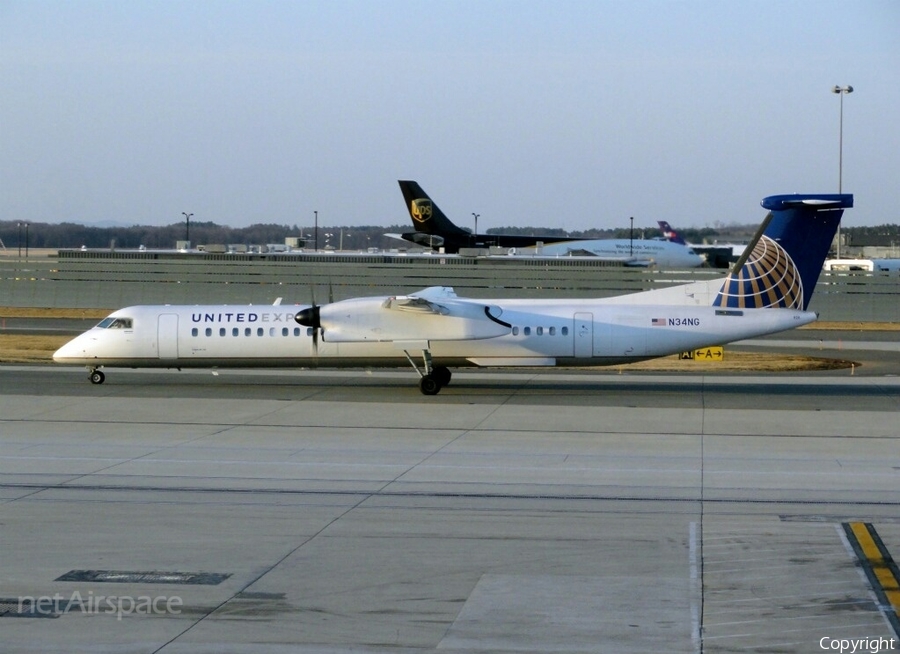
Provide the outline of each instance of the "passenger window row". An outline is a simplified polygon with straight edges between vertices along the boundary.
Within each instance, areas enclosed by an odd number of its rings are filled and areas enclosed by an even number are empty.
[[[268,336],[272,337],[277,336],[287,337],[292,335],[296,337],[303,335],[303,330],[299,327],[290,328],[286,327],[279,328],[273,327],[268,327]],[[243,337],[249,337],[254,335],[261,337],[266,335],[267,330],[262,327],[253,328],[249,327],[243,327]],[[238,337],[242,335],[242,329],[234,326],[231,330],[231,337]],[[207,337],[212,337],[214,333],[214,328],[208,327],[204,330],[203,335]],[[228,335],[228,329],[224,327],[218,328],[218,336],[223,337]],[[196,337],[200,336],[200,328],[194,327],[191,332],[192,337]],[[306,328],[306,336],[312,336],[312,328]]]
[[[553,326],[548,327],[540,326],[535,327],[527,326],[522,328],[521,333],[525,336],[529,336],[533,333],[538,336],[546,335],[553,336],[557,335],[557,327]],[[296,337],[303,335],[303,330],[299,327],[289,328],[283,326],[280,330],[280,336],[285,337],[292,335]],[[243,327],[243,336],[248,337],[253,335],[255,328]],[[279,329],[275,327],[268,327],[268,335],[272,337],[279,335]],[[231,337],[241,337],[241,328],[233,327],[231,331]],[[258,326],[255,331],[257,337],[266,336],[266,329]],[[223,337],[228,336],[228,329],[221,326],[218,330],[218,336]],[[559,335],[566,336],[570,333],[568,326],[562,326],[559,330]],[[202,334],[207,337],[212,337],[214,333],[214,328],[207,327]],[[200,329],[194,326],[191,333],[192,337],[200,336]],[[519,326],[514,326],[511,333],[516,337],[520,332]],[[305,330],[307,336],[312,336],[313,328],[309,327]]]
[[[539,336],[547,334],[545,335],[555,336],[557,333],[557,328],[554,326],[547,327],[539,326],[533,328],[528,326],[522,328],[522,334],[529,337],[532,333],[532,328],[534,334]],[[566,337],[569,333],[569,329],[567,325],[560,328],[560,334]],[[515,325],[512,329],[512,335],[519,335],[521,329]]]

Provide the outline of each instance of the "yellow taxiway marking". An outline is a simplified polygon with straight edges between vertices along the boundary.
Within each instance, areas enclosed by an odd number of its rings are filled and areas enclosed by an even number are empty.
[[[864,558],[861,562],[869,570],[880,587],[880,591],[888,601],[896,616],[900,617],[900,580],[896,564],[878,536],[873,526],[868,523],[855,522],[846,524],[855,539],[861,553]]]

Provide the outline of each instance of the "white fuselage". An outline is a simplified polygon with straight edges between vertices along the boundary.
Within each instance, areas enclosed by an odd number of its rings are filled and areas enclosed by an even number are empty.
[[[266,305],[236,306],[133,306],[110,314],[125,326],[93,328],[61,347],[54,355],[55,362],[93,367],[264,367],[407,366],[407,355],[429,350],[435,363],[446,366],[569,366],[600,365],[647,359],[785,330],[815,321],[814,313],[784,309],[725,310],[710,306],[621,303],[615,299],[573,300],[489,300],[459,299],[452,308],[461,315],[403,315],[384,308],[385,297],[347,301],[347,319],[355,319],[348,331],[330,331],[323,321],[323,331],[315,344],[312,327],[297,325],[293,316],[306,306]],[[330,304],[338,314],[345,303]],[[485,306],[497,320],[484,318]],[[403,324],[402,334],[394,325]]]
[[[631,261],[641,265],[654,265],[661,268],[695,268],[704,264],[704,259],[688,246],[663,240],[627,239],[593,239],[589,240],[560,242],[544,244],[540,249],[542,255],[550,256],[584,252],[598,257]]]

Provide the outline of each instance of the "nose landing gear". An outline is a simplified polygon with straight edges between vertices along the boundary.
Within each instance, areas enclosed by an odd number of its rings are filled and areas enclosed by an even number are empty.
[[[92,384],[101,384],[105,381],[105,377],[104,373],[99,370],[95,368],[91,368],[89,374],[89,379]]]

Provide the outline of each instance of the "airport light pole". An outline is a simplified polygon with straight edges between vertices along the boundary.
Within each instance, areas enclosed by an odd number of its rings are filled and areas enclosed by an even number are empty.
[[[842,159],[843,137],[843,96],[853,92],[853,86],[848,86],[842,87],[837,85],[833,87],[832,92],[840,96],[839,127],[839,185],[838,192],[842,193]]]
[[[839,177],[838,192],[842,194],[842,161],[843,139],[843,96],[853,92],[853,87],[848,85],[843,87],[836,85],[832,88],[832,92],[840,96],[839,123]],[[841,243],[840,224],[838,224],[837,231],[837,258],[841,259]]]
[[[190,218],[195,214],[191,213],[183,212],[181,213],[185,216],[186,222],[186,235],[185,239],[188,243],[190,242],[189,229],[189,224]]]
[[[633,224],[634,220],[633,216],[631,217],[630,218],[630,256],[634,257],[633,256]]]
[[[21,237],[21,230],[23,223],[21,222],[17,222],[17,238],[18,254],[18,258],[21,259],[22,250]]]
[[[474,218],[474,232],[473,237],[474,239],[473,244],[477,247],[478,223],[478,218],[481,215],[473,212],[472,214]]]
[[[318,252],[318,211],[314,209],[314,247],[316,252]]]

